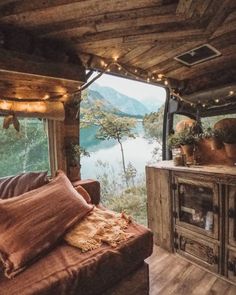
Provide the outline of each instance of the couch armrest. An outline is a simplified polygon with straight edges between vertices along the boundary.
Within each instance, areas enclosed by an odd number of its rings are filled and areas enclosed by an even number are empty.
[[[98,205],[100,201],[100,184],[98,181],[90,179],[86,179],[84,180],[80,180],[72,182],[73,186],[75,187],[79,185],[81,185],[89,194],[91,198],[92,204]]]

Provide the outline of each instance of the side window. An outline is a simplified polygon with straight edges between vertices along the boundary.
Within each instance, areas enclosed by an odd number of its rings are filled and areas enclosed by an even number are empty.
[[[4,117],[0,117],[0,153],[1,157],[0,166],[0,177],[18,174],[18,173],[30,171],[35,171],[50,170],[48,148],[48,140],[47,129],[43,120],[41,120],[34,118],[25,118],[19,119],[20,126],[20,130],[18,133],[11,124],[7,130],[3,128]]]
[[[201,118],[202,126],[203,124],[204,129],[206,129],[210,127],[211,128],[213,128],[215,124],[216,123],[221,120],[227,118],[236,118],[236,114],[228,114],[226,115],[222,115],[209,117]]]

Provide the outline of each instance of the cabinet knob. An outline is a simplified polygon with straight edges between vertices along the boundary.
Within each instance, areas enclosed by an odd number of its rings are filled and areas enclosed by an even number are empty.
[[[235,218],[236,217],[235,214],[235,210],[233,208],[229,208],[228,213],[228,217],[231,218]]]

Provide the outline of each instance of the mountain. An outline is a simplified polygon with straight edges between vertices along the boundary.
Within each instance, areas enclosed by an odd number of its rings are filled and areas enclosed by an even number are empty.
[[[89,89],[88,90],[87,94],[88,92],[87,100],[83,101],[82,100],[81,106],[85,108],[88,108],[96,102],[99,102],[103,107],[106,111],[110,111],[114,112],[115,107],[107,100],[97,91]]]
[[[163,99],[158,99],[158,97],[145,97],[142,102],[149,111],[149,113],[152,112],[157,112],[160,108],[164,104]]]
[[[89,91],[93,91],[100,94],[103,98],[113,106],[113,110],[114,108],[116,109],[123,113],[128,114],[134,116],[143,116],[148,113],[150,112],[147,107],[143,106],[145,105],[133,98],[125,95],[121,93],[110,87],[104,87],[95,83],[90,86]]]

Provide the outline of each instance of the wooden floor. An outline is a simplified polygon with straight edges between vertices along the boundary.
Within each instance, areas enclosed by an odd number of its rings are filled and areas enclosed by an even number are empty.
[[[225,281],[209,273],[178,256],[165,251],[155,246],[153,255],[145,261],[149,264],[150,288],[150,295],[191,295],[189,294],[200,295],[236,295],[236,287]]]

